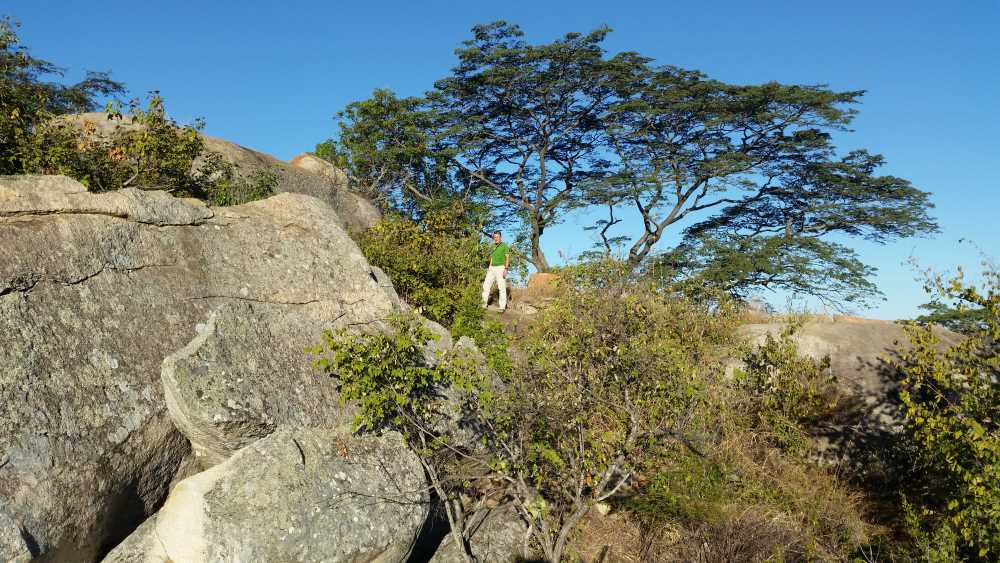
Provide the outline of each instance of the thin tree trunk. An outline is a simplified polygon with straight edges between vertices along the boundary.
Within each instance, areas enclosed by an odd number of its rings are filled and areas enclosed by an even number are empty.
[[[536,216],[532,224],[531,243],[532,262],[539,272],[548,272],[550,267],[540,246],[541,237],[544,227]]]

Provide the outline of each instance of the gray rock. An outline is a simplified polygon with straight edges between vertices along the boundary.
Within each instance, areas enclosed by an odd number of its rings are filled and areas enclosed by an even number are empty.
[[[850,317],[836,317],[830,320],[815,319],[804,323],[792,336],[800,353],[818,360],[829,355],[831,362],[831,371],[845,391],[865,397],[884,399],[893,386],[891,369],[888,360],[894,357],[897,350],[908,346],[909,340],[902,325],[894,322]],[[740,330],[751,344],[762,344],[768,334],[777,339],[787,325],[780,322],[744,325]],[[941,329],[938,334],[947,342],[956,343],[960,337],[954,333]]]
[[[228,361],[230,366],[212,373],[218,383],[246,393],[248,380],[263,385],[266,369],[273,385],[267,402],[250,405],[272,425],[286,420],[300,425],[333,426],[339,413],[328,381],[314,375],[306,348],[317,343],[323,328],[378,326],[399,304],[378,280],[330,206],[312,197],[287,193],[242,206],[215,209],[157,192],[129,190],[89,195],[76,181],[59,177],[0,177],[0,388],[0,505],[50,561],[87,561],[119,542],[160,505],[180,464],[191,455],[189,443],[170,421],[160,380],[162,360],[186,345],[215,310],[218,341],[210,342],[203,359],[217,367]],[[233,396],[237,410],[248,407]]]
[[[172,492],[161,510],[107,556],[104,562],[125,563],[172,561],[191,563],[226,561],[339,562],[397,562],[405,560],[427,515],[429,501],[419,461],[409,452],[398,434],[355,437],[333,432],[282,428],[265,438],[237,452],[225,462],[181,482]]]
[[[506,563],[521,560],[528,557],[524,553],[524,542],[527,528],[524,522],[510,505],[504,505],[496,508],[482,515],[478,522],[474,523],[469,543],[476,560],[482,563]],[[431,559],[431,563],[462,563],[466,561],[450,533],[445,538]]]
[[[206,468],[222,462],[236,451],[273,432],[277,425],[336,428],[349,432],[354,410],[340,408],[333,380],[310,369],[288,369],[302,364],[303,349],[246,345],[250,343],[268,342],[272,337],[269,319],[245,303],[222,304],[200,326],[200,333],[186,347],[164,359],[161,375],[167,406],[175,425],[190,441],[201,466]],[[315,327],[307,324],[296,339],[305,343],[316,338]],[[299,332],[295,325],[285,328],[289,334]]]
[[[21,563],[30,561],[32,555],[28,544],[20,528],[16,522],[0,510],[0,561],[8,563]]]
[[[333,199],[332,204],[338,211],[345,222],[349,231],[354,233],[363,231],[378,223],[381,219],[381,215],[371,202],[364,195],[356,193],[351,188],[349,180],[345,173],[328,162],[310,154],[304,153],[295,157],[290,161],[291,165],[327,179],[335,188],[332,195]]]
[[[792,335],[799,353],[818,360],[830,356],[830,374],[835,377],[843,399],[843,406],[834,419],[824,421],[814,430],[817,460],[843,464],[863,471],[877,464],[889,451],[895,435],[902,427],[902,414],[896,397],[897,375],[890,361],[897,358],[898,350],[909,348],[909,339],[902,325],[895,322],[836,315],[831,319],[810,319]],[[744,325],[740,330],[751,344],[763,344],[768,334],[777,339],[787,325],[781,322]],[[938,327],[936,331],[945,345],[958,343],[960,335]],[[729,368],[740,367],[735,361]]]
[[[308,195],[318,198],[338,210],[338,221],[349,233],[358,234],[381,220],[379,212],[366,198],[350,190],[346,175],[328,163],[311,155],[301,155],[288,164],[269,155],[216,137],[201,135],[206,150],[218,153],[227,161],[237,166],[240,174],[246,176],[265,168],[273,168],[278,176],[277,191]],[[101,112],[92,112],[58,117],[59,121],[78,128],[86,126],[89,134],[99,137],[108,137],[119,129],[136,129],[128,115],[120,119],[108,119],[108,114]],[[199,168],[204,160],[196,159],[194,169]]]

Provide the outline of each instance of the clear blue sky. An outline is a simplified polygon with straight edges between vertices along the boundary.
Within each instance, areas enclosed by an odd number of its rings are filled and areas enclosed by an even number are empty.
[[[880,318],[911,317],[925,299],[913,270],[902,263],[912,254],[924,266],[946,271],[960,264],[974,269],[981,257],[975,246],[958,242],[966,238],[997,258],[1000,236],[1000,2],[993,0],[943,1],[718,1],[714,2],[628,1],[376,1],[372,2],[215,0],[148,1],[4,0],[0,12],[22,21],[21,37],[35,55],[69,68],[68,79],[78,78],[85,69],[110,70],[137,95],[156,88],[166,96],[169,111],[182,122],[204,116],[208,132],[287,160],[334,133],[333,114],[348,102],[367,97],[374,88],[389,88],[406,95],[423,93],[456,62],[452,53],[474,24],[503,18],[521,25],[531,41],[549,41],[568,31],[587,31],[605,22],[615,30],[605,44],[610,51],[637,50],[663,63],[702,70],[714,78],[737,83],[825,83],[838,90],[867,89],[853,133],[838,138],[842,150],[863,147],[888,157],[886,172],[904,177],[932,194],[943,233],[931,239],[911,239],[887,246],[854,244],[864,261],[880,268],[877,280],[888,301],[857,313]],[[582,233],[583,219],[573,218],[546,236],[546,253],[573,255],[590,247],[590,235]]]

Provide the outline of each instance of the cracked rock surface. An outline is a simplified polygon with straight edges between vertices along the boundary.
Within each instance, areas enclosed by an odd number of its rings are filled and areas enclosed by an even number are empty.
[[[406,560],[428,511],[428,501],[419,461],[406,449],[398,433],[355,437],[335,431],[280,428],[269,436],[241,449],[221,464],[178,483],[160,511],[106,557],[105,563],[130,563],[170,561],[197,563],[227,561],[322,562],[364,562],[394,563]]]
[[[170,420],[160,376],[163,360],[186,347],[215,313],[215,334],[188,368],[212,377],[213,387],[201,389],[206,402],[196,405],[214,424],[238,437],[222,451],[230,452],[282,424],[335,428],[345,416],[339,409],[331,382],[314,374],[306,348],[317,343],[322,329],[356,325],[377,325],[400,304],[393,291],[378,280],[330,205],[309,196],[287,193],[242,206],[218,209],[158,192],[136,190],[91,194],[75,181],[61,176],[0,177],[0,511],[17,526],[33,556],[43,561],[93,561],[119,542],[160,505],[179,466],[191,457],[190,444]],[[188,389],[197,398],[198,386]]]

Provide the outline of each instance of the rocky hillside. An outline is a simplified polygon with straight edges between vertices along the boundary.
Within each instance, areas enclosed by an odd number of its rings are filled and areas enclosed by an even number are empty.
[[[339,409],[332,383],[317,377],[304,350],[316,342],[322,329],[376,324],[401,306],[389,281],[369,265],[343,226],[368,219],[343,215],[318,198],[289,192],[239,207],[211,209],[196,201],[176,199],[166,193],[132,190],[93,195],[68,177],[0,178],[0,392],[0,560],[97,561],[161,507],[173,484],[180,482],[156,521],[148,521],[142,531],[162,532],[162,522],[183,521],[184,557],[176,557],[168,540],[155,542],[172,560],[395,560],[410,549],[427,512],[420,472],[396,436],[356,441],[345,432],[350,413]],[[219,525],[254,531],[265,551],[240,541],[237,548],[219,541]],[[323,536],[309,552],[274,552],[282,544],[295,549],[312,536]],[[369,498],[408,499],[372,511]],[[148,551],[139,540],[129,540],[130,554]],[[272,485],[246,477],[254,472],[270,475]]]
[[[0,396],[0,561],[401,561],[411,557],[447,561],[462,559],[449,539],[442,543],[420,465],[397,434],[358,436],[350,434],[351,409],[340,407],[332,381],[317,376],[306,351],[326,328],[381,327],[389,314],[404,308],[384,273],[370,266],[350,236],[379,218],[363,198],[346,190],[342,175],[321,161],[301,156],[293,166],[219,140],[212,148],[245,165],[279,167],[282,193],[263,201],[220,209],[160,192],[130,189],[94,195],[72,179],[55,176],[0,177]],[[861,397],[866,420],[888,427],[894,414],[884,406],[892,388],[881,359],[904,336],[897,324],[843,321],[807,323],[796,335],[801,349],[812,356],[831,355],[837,377]],[[473,551],[498,562],[518,549],[524,527],[502,506],[483,525]],[[781,322],[745,326],[750,339],[781,331]],[[509,320],[535,313],[530,303],[513,303]]]

